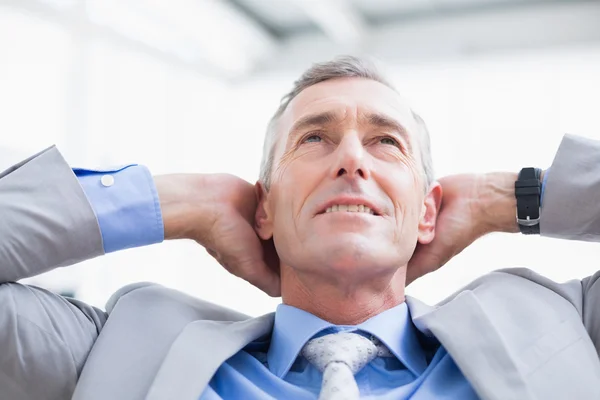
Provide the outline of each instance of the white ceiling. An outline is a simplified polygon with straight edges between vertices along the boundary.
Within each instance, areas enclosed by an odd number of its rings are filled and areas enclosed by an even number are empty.
[[[272,71],[274,67],[287,68],[340,53],[371,54],[384,59],[402,56],[404,61],[460,56],[477,52],[524,48],[575,45],[583,43],[600,43],[600,0],[171,0],[167,3],[163,0],[0,0],[0,7],[14,8],[63,25],[81,37],[100,37],[105,40],[115,41],[163,60],[193,69],[205,75],[237,80]]]
[[[312,17],[306,12],[306,8],[313,7],[325,3],[334,5],[338,7],[342,5],[349,8],[368,23],[374,25],[384,22],[390,22],[416,18],[424,18],[438,16],[445,13],[455,13],[476,12],[482,10],[514,8],[522,6],[574,2],[570,0],[226,0],[262,24],[265,28],[278,36],[286,36],[295,34],[301,31],[308,31],[319,28]]]

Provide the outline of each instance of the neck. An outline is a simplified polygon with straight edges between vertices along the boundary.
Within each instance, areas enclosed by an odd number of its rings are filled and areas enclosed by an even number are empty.
[[[405,289],[406,267],[399,268],[392,275],[370,279],[363,279],[358,282],[342,282],[338,279],[329,281],[320,276],[300,273],[292,268],[281,265],[281,287],[283,303],[301,309],[335,325],[357,325],[378,314],[402,303],[405,299]]]

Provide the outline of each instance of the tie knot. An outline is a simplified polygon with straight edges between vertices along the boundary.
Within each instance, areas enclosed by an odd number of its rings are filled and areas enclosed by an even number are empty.
[[[378,356],[378,348],[372,341],[357,333],[343,332],[330,334],[310,340],[302,349],[301,354],[313,365],[322,372],[331,362],[341,362],[346,364],[351,370],[354,375],[375,358]]]

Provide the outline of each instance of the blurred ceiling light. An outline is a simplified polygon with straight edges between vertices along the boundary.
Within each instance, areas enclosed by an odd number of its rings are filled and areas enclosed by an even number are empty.
[[[435,12],[437,0],[349,0],[358,10],[370,20],[387,19],[393,16],[401,17],[415,15],[430,12],[428,13]]]
[[[87,10],[92,22],[109,27],[129,37],[193,63],[208,63],[222,71],[226,75],[232,77],[250,72],[255,66],[273,53],[275,49],[274,39],[252,20],[222,1],[212,0],[195,1],[191,0],[175,0],[168,2],[160,0],[89,0]]]
[[[331,0],[327,1],[319,0],[293,0],[314,22],[327,35],[337,43],[349,45],[356,45],[361,43],[367,32],[367,27],[361,16],[347,1],[339,0]]]

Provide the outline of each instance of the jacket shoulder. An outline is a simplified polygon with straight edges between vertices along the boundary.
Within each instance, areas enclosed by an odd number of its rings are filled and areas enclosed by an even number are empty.
[[[121,297],[122,297],[138,289],[146,288],[155,286],[159,287],[160,285],[154,283],[148,282],[139,282],[135,283],[129,284],[119,289],[114,293],[110,297],[105,306],[106,312],[110,314]]]
[[[506,268],[494,271],[482,278],[483,280],[494,281],[502,281],[512,286],[514,291],[521,286],[527,290],[528,287],[539,287],[545,289],[548,294],[555,294],[565,299],[582,315],[584,295],[581,280],[575,279],[560,283],[554,281],[527,268]],[[514,282],[519,282],[515,288]]]
[[[222,321],[238,321],[250,318],[250,316],[244,314],[220,305],[204,300],[183,292],[154,283],[148,282],[140,282],[127,285],[118,290],[111,296],[106,305],[106,311],[110,316],[115,310],[122,309],[135,309],[139,312],[145,309],[151,309],[153,313],[159,310],[162,312],[168,312],[172,316],[180,316],[186,320],[191,321],[201,319],[206,319]]]

